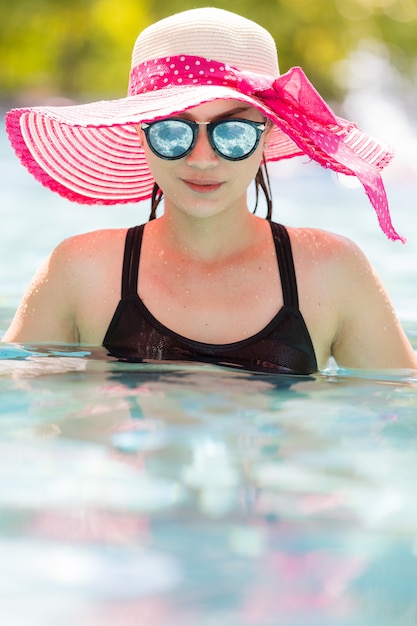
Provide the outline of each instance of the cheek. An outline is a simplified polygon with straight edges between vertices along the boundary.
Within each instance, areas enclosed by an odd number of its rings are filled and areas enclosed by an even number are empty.
[[[157,157],[150,149],[147,143],[143,130],[139,137],[148,167],[152,175],[157,181],[160,176],[163,169],[167,162]]]
[[[261,164],[263,155],[264,145],[263,140],[261,145],[260,144],[254,154],[247,159],[236,163],[238,167],[237,172],[238,172],[236,178],[238,182],[243,185],[245,182],[247,187],[255,178]]]
[[[167,161],[159,158],[146,146],[144,146],[144,151],[147,164],[152,175],[158,185],[163,191],[165,195],[167,194],[172,195],[172,193],[176,191],[176,186],[177,182],[175,178],[172,174],[176,163],[176,161]]]

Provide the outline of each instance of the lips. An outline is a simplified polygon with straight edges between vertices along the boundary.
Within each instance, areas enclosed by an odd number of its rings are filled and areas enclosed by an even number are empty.
[[[183,181],[189,188],[198,193],[210,193],[215,191],[219,189],[223,183],[217,181],[205,180],[199,180],[191,179],[193,180],[183,179]]]

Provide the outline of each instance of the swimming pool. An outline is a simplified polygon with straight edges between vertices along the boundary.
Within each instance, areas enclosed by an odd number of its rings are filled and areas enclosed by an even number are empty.
[[[2,623],[12,626],[109,626],[137,624],[155,626],[414,626],[417,622],[417,381],[402,373],[371,373],[359,376],[353,372],[329,370],[317,376],[296,378],[255,375],[208,366],[142,366],[109,361],[99,349],[92,352],[69,346],[44,346],[41,350],[5,345],[0,347],[0,591]],[[415,348],[417,344],[416,279],[417,218],[411,202],[417,186],[412,177],[397,174],[387,184],[396,228],[410,240],[406,246],[389,243],[380,232],[361,189],[342,189],[329,174],[311,166],[299,170],[297,179],[289,175],[290,163],[275,173],[276,217],[286,223],[322,226],[355,238],[373,262],[384,281]],[[3,227],[0,233],[0,330],[4,330],[32,272],[57,242],[70,234],[96,228],[135,224],[146,219],[147,207],[91,208],[73,206],[38,187],[12,158],[2,132],[0,146]]]

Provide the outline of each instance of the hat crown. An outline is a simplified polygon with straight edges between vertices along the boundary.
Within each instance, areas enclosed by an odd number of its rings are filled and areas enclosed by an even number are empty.
[[[182,54],[207,58],[231,65],[242,71],[249,71],[276,77],[279,76],[278,58],[274,39],[264,28],[250,20],[225,10],[214,8],[201,8],[181,12],[160,21],[146,28],[137,38],[132,55],[132,68],[146,61]]]

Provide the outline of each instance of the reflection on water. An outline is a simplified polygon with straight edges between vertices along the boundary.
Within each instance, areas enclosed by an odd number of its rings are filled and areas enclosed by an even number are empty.
[[[417,542],[417,503],[414,497],[417,466],[417,386],[414,378],[386,373],[365,378],[351,372],[329,373],[306,378],[252,374],[211,366],[126,364],[108,360],[103,353],[66,346],[33,349],[5,345],[0,356],[0,385],[2,404],[0,427],[0,595],[5,623],[20,626],[146,624],[152,626],[190,625],[263,626],[387,626],[416,623]]]

